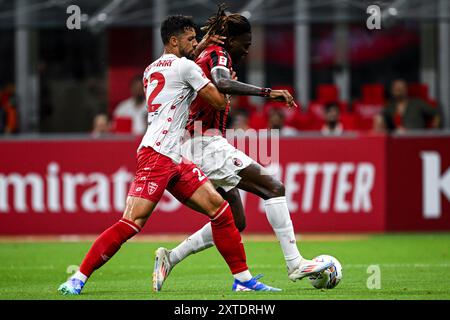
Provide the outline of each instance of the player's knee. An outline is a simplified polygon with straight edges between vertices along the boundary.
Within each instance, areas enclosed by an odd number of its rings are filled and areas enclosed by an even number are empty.
[[[141,228],[143,228],[147,221],[150,215],[148,214],[132,214],[134,215],[127,214],[125,213],[122,217],[132,222]]]
[[[214,213],[223,205],[224,201],[223,197],[217,192],[214,192],[209,194],[209,200],[210,206],[212,213]]]
[[[280,181],[274,181],[270,189],[270,193],[268,196],[268,198],[282,197],[285,196],[285,188],[284,184]]]
[[[126,207],[122,217],[136,224],[141,228],[143,227],[150,216],[153,209],[152,205],[147,201],[137,198],[129,197],[127,200]]]

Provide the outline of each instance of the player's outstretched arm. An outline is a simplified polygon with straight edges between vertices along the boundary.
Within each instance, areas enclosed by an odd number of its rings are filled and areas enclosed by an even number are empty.
[[[262,88],[249,84],[238,81],[232,78],[228,70],[226,70],[223,68],[216,68],[211,71],[211,75],[213,82],[217,87],[219,91],[225,94],[260,96],[265,97],[275,101],[286,102],[288,107],[297,107],[291,94],[286,90],[272,90],[269,88]]]
[[[208,84],[198,91],[198,95],[210,105],[217,110],[221,111],[226,109],[227,101],[225,95],[219,92],[215,85],[210,82]]]

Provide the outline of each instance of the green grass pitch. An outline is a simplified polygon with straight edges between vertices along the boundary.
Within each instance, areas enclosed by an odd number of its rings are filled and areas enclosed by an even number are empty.
[[[329,254],[338,258],[343,266],[343,281],[333,290],[318,290],[313,288],[306,279],[294,283],[288,280],[285,265],[278,242],[267,242],[246,241],[247,260],[253,274],[263,273],[265,283],[284,289],[279,293],[231,292],[232,278],[225,263],[214,247],[192,256],[174,268],[162,291],[158,293],[151,292],[151,278],[154,250],[160,246],[173,247],[176,243],[165,243],[130,241],[102,268],[93,275],[85,287],[82,296],[66,297],[59,295],[57,288],[68,276],[69,266],[79,264],[90,246],[90,242],[4,242],[0,243],[0,299],[145,299],[149,300],[166,299],[174,300],[271,299],[293,300],[300,299],[450,299],[450,233],[429,233],[425,234],[403,234],[371,235],[361,240],[317,241],[297,241],[304,257],[311,257],[321,254]],[[381,289],[368,289],[367,283],[371,274],[367,272],[370,265],[377,265],[380,269]]]

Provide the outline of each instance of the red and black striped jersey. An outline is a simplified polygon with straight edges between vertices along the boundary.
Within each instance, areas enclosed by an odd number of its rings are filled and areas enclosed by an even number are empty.
[[[191,105],[188,122],[186,128],[190,133],[191,135],[194,134],[194,129],[199,133],[200,128],[199,124],[201,124],[201,134],[225,135],[226,125],[227,120],[230,109],[229,103],[224,111],[217,111],[199,96],[197,97]],[[231,58],[224,48],[216,45],[213,45],[206,48],[198,57],[195,62],[199,65],[208,79],[212,80],[211,71],[216,68],[225,68],[231,72],[232,64]]]

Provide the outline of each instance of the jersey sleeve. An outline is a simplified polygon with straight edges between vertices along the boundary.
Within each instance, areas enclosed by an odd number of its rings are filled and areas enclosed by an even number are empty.
[[[208,64],[211,71],[216,68],[221,68],[228,71],[229,72],[232,67],[232,62],[230,57],[228,53],[222,48],[218,47],[217,49],[211,51],[209,55]]]
[[[208,84],[210,81],[206,76],[200,67],[192,61],[187,59],[183,59],[184,61],[180,65],[180,76],[183,82],[186,82],[190,86],[196,91],[198,91]]]

